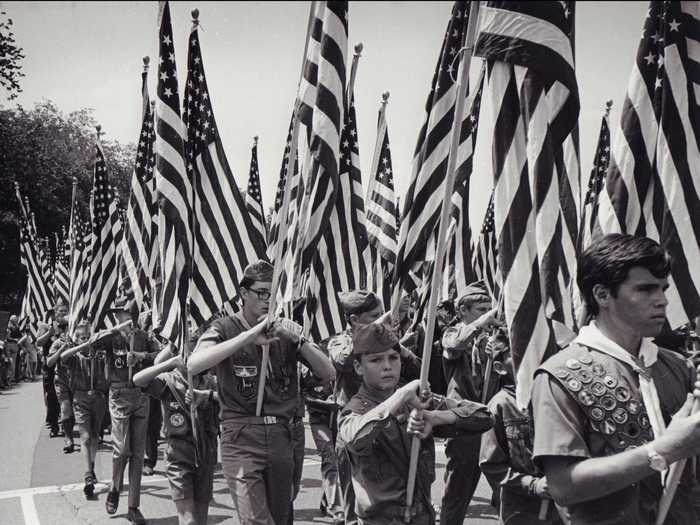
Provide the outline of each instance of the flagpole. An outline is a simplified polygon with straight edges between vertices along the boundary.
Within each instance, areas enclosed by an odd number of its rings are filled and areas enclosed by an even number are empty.
[[[451,142],[446,173],[445,190],[438,233],[435,258],[429,302],[427,326],[424,341],[420,375],[420,394],[422,398],[429,394],[428,377],[436,319],[437,298],[440,293],[443,274],[442,270],[445,252],[445,239],[449,224],[450,205],[456,174],[456,164],[465,107],[470,66],[472,57],[480,4],[477,0],[470,3],[470,8],[468,26],[465,36],[464,50],[459,64],[456,100],[451,132]],[[406,507],[404,513],[404,523],[411,523],[411,509],[413,505],[420,443],[420,438],[414,436],[412,440],[406,494]]]
[[[277,217],[280,217],[274,256],[274,265],[270,299],[267,319],[268,323],[273,322],[277,308],[277,291],[282,268],[282,250],[288,231],[288,213],[291,196],[292,179],[296,162],[299,125],[299,106],[301,101],[297,97],[293,114],[292,133],[290,144],[290,149],[285,180],[282,204]],[[256,402],[256,416],[261,416],[265,385],[267,377],[267,370],[269,366],[269,345],[263,345],[262,355]],[[301,83],[313,22],[317,2],[313,1],[310,8],[300,80]]]
[[[354,91],[354,85],[356,77],[359,60],[360,59],[363,48],[362,42],[358,42],[354,47],[354,51],[350,75],[346,89],[347,103],[349,108]]]
[[[372,179],[370,179],[370,186],[373,184],[375,176],[377,172],[381,154],[381,150],[385,133],[379,132],[382,130],[378,129],[373,157],[370,172]],[[378,121],[380,124],[385,121],[386,108],[390,94],[388,90],[381,94],[381,98]],[[370,187],[368,187],[367,200],[369,200],[370,194]]]

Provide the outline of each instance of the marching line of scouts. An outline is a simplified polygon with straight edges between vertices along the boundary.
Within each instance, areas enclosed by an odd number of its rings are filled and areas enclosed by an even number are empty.
[[[427,397],[419,391],[420,349],[427,334],[411,327],[412,301],[402,301],[399,324],[393,323],[376,294],[360,290],[340,294],[348,330],[319,344],[305,338],[299,325],[288,319],[267,320],[273,268],[263,260],[246,267],[241,284],[242,311],[216,320],[190,343],[193,350],[187,361],[159,345],[145,327],[133,302],[115,309],[120,322],[132,319],[132,325],[97,340],[88,323],[78,324],[72,341],[67,334],[66,305],[56,306],[55,323],[36,340],[39,346],[49,345],[45,383],[58,409],[68,452],[73,450],[72,429],[77,424],[85,458],[85,496],[95,498],[95,456],[107,413],[112,423],[113,475],[105,503],[108,514],[117,512],[127,462],[129,466],[128,519],[137,525],[146,522],[139,509],[141,475],[151,473],[158,450],[148,452],[149,412],[161,402],[167,449],[167,475],[180,524],[206,524],[219,443],[222,469],[241,525],[286,525],[293,522],[293,501],[300,488],[304,449],[304,409],[322,461],[322,507],[335,523],[366,525],[410,523],[442,525],[462,524],[482,472],[493,489],[493,500],[503,524],[654,524],[669,464],[700,454],[700,414],[691,409],[693,398],[700,399],[696,371],[686,356],[654,344],[665,324],[666,290],[671,264],[667,251],[650,239],[615,234],[604,237],[589,247],[579,259],[577,281],[591,319],[568,346],[545,361],[536,372],[529,411],[521,411],[515,403],[515,380],[505,327],[481,282],[473,284],[456,303],[441,302],[430,373],[433,393]],[[695,461],[688,462],[665,524],[697,524],[694,507]],[[435,477],[435,436],[444,440],[447,459],[444,494],[439,506],[431,501],[431,485]],[[412,437],[421,438],[414,502],[406,509],[406,485]],[[263,344],[271,348],[261,416],[255,416]],[[86,341],[87,349],[73,354],[65,350]],[[144,467],[144,454],[154,460]]]

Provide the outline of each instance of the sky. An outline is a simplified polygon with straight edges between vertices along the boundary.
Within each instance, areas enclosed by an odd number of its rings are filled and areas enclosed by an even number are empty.
[[[264,207],[272,206],[290,117],[299,78],[309,9],[309,2],[170,2],[181,97],[186,75],[187,45],[192,9],[200,10],[200,42],[214,113],[231,167],[239,187],[246,187],[253,135],[259,135],[259,161]],[[149,76],[152,96],[154,92],[157,58],[157,2],[1,2],[0,7],[14,19],[16,40],[25,50],[23,93],[11,104],[1,92],[0,103],[6,106],[19,103],[27,108],[44,99],[52,100],[64,113],[86,107],[92,108],[108,139],[134,143],[140,131],[142,56],[150,55],[153,65]],[[348,59],[356,42],[364,43],[354,88],[363,183],[367,187],[376,133],[376,120],[382,91],[390,91],[387,115],[397,195],[403,195],[408,187],[415,141],[424,118],[424,107],[453,2],[350,2]],[[647,2],[577,2],[576,18],[576,61],[581,103],[580,124],[582,187],[586,187],[605,101],[612,98],[611,124],[615,130],[646,14]],[[473,225],[482,219],[489,193],[481,183],[473,193],[470,214]],[[480,127],[476,153],[474,180],[479,181],[480,168],[490,161],[485,127]],[[481,65],[478,58],[471,63],[473,78]]]

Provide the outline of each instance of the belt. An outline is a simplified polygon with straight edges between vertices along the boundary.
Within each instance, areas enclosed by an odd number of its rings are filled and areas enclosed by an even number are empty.
[[[132,383],[128,381],[124,381],[120,382],[114,382],[110,383],[110,389],[123,388],[138,388]]]
[[[274,416],[242,416],[232,418],[222,421],[222,426],[228,423],[249,424],[269,425],[278,424],[288,424],[289,421],[285,418]]]

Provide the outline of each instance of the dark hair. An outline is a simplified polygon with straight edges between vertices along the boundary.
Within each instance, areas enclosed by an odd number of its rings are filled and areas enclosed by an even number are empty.
[[[642,267],[648,269],[656,278],[663,278],[669,275],[671,268],[671,258],[667,251],[654,240],[644,237],[640,237],[624,234],[608,234],[591,244],[580,257],[578,262],[577,283],[588,309],[589,314],[597,316],[599,309],[593,295],[593,287],[599,283],[609,289],[614,298],[620,285],[626,279],[631,268],[636,267]]]

